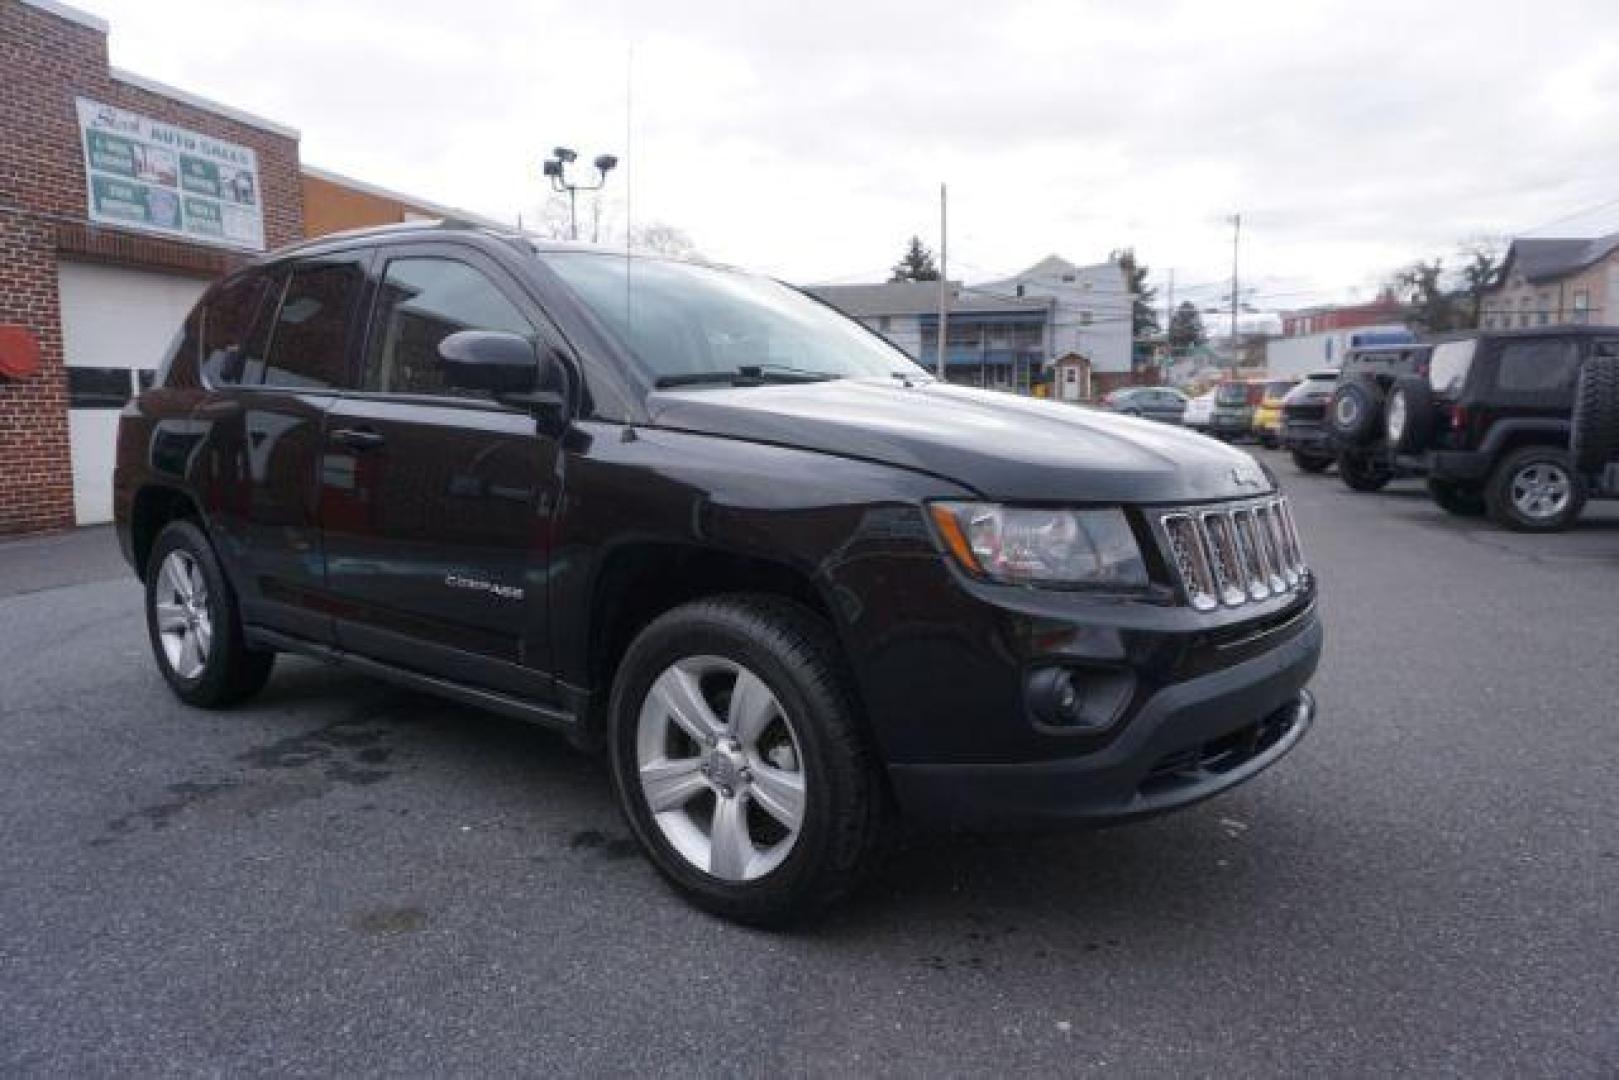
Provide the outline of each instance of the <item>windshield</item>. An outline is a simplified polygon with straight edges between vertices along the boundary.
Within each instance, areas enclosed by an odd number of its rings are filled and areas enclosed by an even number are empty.
[[[1249,391],[1247,385],[1242,383],[1228,383],[1220,386],[1216,392],[1216,403],[1220,405],[1242,405],[1247,403]]]
[[[685,377],[753,370],[792,376],[929,378],[926,372],[898,349],[832,309],[774,281],[734,271],[658,259],[630,259],[594,251],[544,254],[543,260],[612,331],[653,380],[679,382]]]
[[[1465,379],[1473,358],[1476,342],[1474,338],[1440,344],[1433,349],[1430,365],[1430,382],[1435,392],[1444,395],[1454,395],[1460,388]]]

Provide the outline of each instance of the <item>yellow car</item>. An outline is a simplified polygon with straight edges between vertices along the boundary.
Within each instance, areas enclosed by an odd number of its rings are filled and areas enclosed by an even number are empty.
[[[1279,445],[1283,397],[1299,383],[1295,380],[1270,380],[1263,383],[1263,395],[1253,414],[1252,431],[1256,439],[1266,448],[1274,449]]]

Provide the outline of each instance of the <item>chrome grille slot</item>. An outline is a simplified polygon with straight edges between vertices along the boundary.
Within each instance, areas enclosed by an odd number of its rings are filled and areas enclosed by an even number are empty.
[[[1233,531],[1237,542],[1239,560],[1243,568],[1249,596],[1256,601],[1268,598],[1271,592],[1257,533],[1254,524],[1254,509],[1237,509],[1232,512]]]
[[[1301,586],[1308,577],[1287,498],[1277,496],[1225,505],[1167,510],[1156,516],[1160,535],[1188,601],[1196,610],[1209,611],[1221,606],[1236,607],[1287,593]]]
[[[1246,599],[1245,575],[1240,559],[1233,525],[1228,511],[1203,512],[1199,518],[1214,574],[1219,598],[1226,606],[1240,606]]]

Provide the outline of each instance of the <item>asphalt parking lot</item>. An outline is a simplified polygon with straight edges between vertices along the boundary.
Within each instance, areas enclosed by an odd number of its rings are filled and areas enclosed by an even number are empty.
[[[104,530],[0,544],[0,1074],[13,1075],[293,1074],[790,1073],[1616,1076],[1619,1063],[1619,504],[1594,504],[1577,532],[1530,538],[1442,515],[1410,481],[1365,497],[1267,454],[1296,500],[1308,555],[1322,578],[1329,637],[1318,727],[1288,761],[1239,791],[1172,818],[1102,833],[1032,838],[907,837],[873,887],[821,925],[786,936],[747,931],[701,916],[674,898],[635,853],[598,766],[544,732],[302,661],[285,661],[264,696],[231,714],[188,710],[172,699],[148,656],[137,591]]]

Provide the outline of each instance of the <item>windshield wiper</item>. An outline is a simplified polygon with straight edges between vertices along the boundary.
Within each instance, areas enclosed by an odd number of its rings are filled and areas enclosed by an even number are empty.
[[[829,373],[795,368],[784,365],[741,365],[733,371],[715,371],[672,374],[657,378],[654,385],[660,389],[688,386],[718,384],[738,386],[754,386],[775,383],[807,383],[831,380],[840,377]]]

